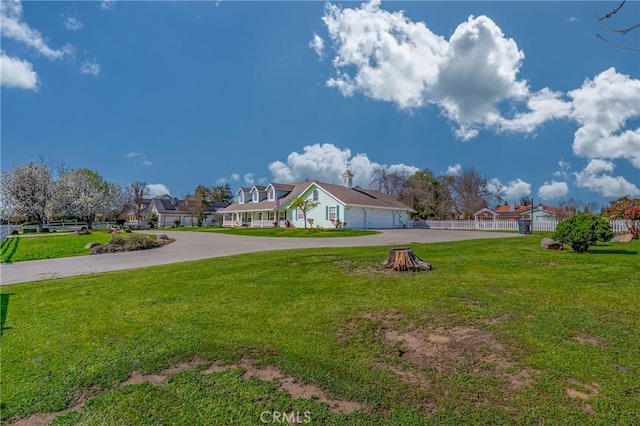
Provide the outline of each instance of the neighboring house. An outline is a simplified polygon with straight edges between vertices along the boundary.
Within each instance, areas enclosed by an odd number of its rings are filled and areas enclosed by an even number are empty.
[[[537,221],[544,220],[555,220],[561,211],[561,209],[541,204],[535,205],[532,207],[531,205],[527,206],[516,204],[506,204],[497,207],[494,209],[483,208],[474,214],[475,220],[508,220],[531,219],[532,213],[533,210],[533,219]]]
[[[298,197],[315,201],[319,203],[317,207],[307,212],[307,219],[313,219],[313,227],[332,228],[336,222],[346,223],[346,227],[354,229],[371,228],[401,228],[407,226],[410,214],[413,210],[394,198],[381,192],[352,187],[353,175],[348,169],[342,174],[343,186],[314,181],[307,181],[289,184],[271,183],[266,186],[255,186],[251,188],[240,188],[237,193],[236,202],[220,211],[224,216],[223,226],[247,226],[256,227],[289,226],[301,228],[305,227],[304,214],[300,209],[290,208],[291,203]]]
[[[197,224],[197,220],[194,216],[194,210],[187,201],[174,198],[168,195],[164,195],[151,199],[147,215],[154,213],[157,217],[157,222],[159,227],[173,227],[175,220],[179,221],[180,226],[193,226]],[[211,226],[214,221],[214,215],[218,214],[220,210],[229,205],[228,203],[219,202],[209,203],[208,213],[202,224],[204,226]]]
[[[146,223],[148,210],[150,204],[152,199],[148,198],[143,198],[140,207],[140,214],[139,223]],[[125,217],[127,222],[131,223],[138,222],[138,220],[135,215],[133,209],[127,209],[125,212]]]

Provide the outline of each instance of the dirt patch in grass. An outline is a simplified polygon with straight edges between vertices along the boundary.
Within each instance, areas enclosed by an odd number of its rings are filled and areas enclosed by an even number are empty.
[[[285,391],[294,399],[313,399],[328,406],[329,410],[336,413],[349,414],[362,409],[362,405],[358,402],[333,399],[328,398],[321,388],[313,384],[301,383],[291,376],[285,375],[276,366],[268,366],[261,368],[254,367],[249,360],[243,358],[239,363],[223,365],[216,362],[201,372],[207,374],[217,373],[241,367],[245,370],[242,379],[247,381],[254,377],[264,381],[274,381],[279,383],[279,389]],[[195,359],[190,361],[181,363],[156,373],[144,375],[137,371],[132,373],[129,378],[117,384],[114,388],[147,383],[153,386],[162,386],[173,376],[182,372],[193,369],[205,363],[205,360]],[[77,399],[67,409],[50,413],[37,413],[29,417],[15,421],[12,426],[43,426],[48,424],[60,415],[82,409],[88,400],[113,389],[98,391],[91,389],[85,389]]]
[[[198,359],[182,363],[164,370],[156,374],[143,375],[137,371],[132,373],[132,375],[126,380],[120,383],[119,386],[136,385],[147,382],[154,386],[158,386],[163,384],[172,376],[181,372],[189,370],[204,362]]]
[[[591,345],[596,346],[602,346],[603,342],[598,338],[593,336],[591,336],[584,334],[580,334],[573,336],[570,338],[571,340],[581,344]]]
[[[598,383],[594,382],[588,384],[579,382],[579,381],[573,378],[568,378],[567,380],[572,387],[565,388],[565,392],[569,397],[574,398],[580,399],[585,401],[600,394],[600,386]]]
[[[21,419],[13,423],[12,422],[12,426],[42,426],[47,425],[55,419],[59,415],[65,412],[58,412],[56,413],[38,413],[31,416],[27,418]]]
[[[382,275],[384,276],[391,275],[407,275],[407,272],[395,271],[391,268],[384,268],[382,261],[378,262],[350,260],[338,260],[334,262],[334,264],[341,267],[344,273],[354,276],[374,277]]]
[[[388,342],[399,346],[398,355],[418,368],[431,370],[446,374],[454,374],[462,367],[474,374],[478,374],[503,377],[508,381],[511,389],[518,389],[533,384],[535,371],[529,368],[519,368],[516,363],[511,360],[505,347],[501,344],[487,331],[471,326],[456,326],[447,328],[441,327],[430,329],[421,327],[414,330],[406,331],[390,329],[385,331],[385,337]]]
[[[328,406],[329,410],[336,413],[349,414],[362,409],[362,405],[358,402],[333,399],[329,399],[323,390],[319,387],[313,384],[301,383],[291,376],[285,375],[276,367],[271,365],[261,368],[254,367],[248,359],[242,359],[239,363],[226,365],[214,364],[202,373],[209,374],[228,370],[238,368],[244,369],[243,380],[247,381],[254,377],[264,381],[273,381],[278,382],[280,390],[284,390],[294,399],[313,399]]]
[[[511,318],[511,314],[503,314],[496,317],[490,318],[484,320],[483,323],[489,325],[501,323]]]
[[[453,375],[463,372],[483,376],[501,377],[508,383],[506,392],[532,385],[538,372],[532,368],[520,366],[513,358],[508,349],[502,344],[488,331],[473,325],[446,326],[447,318],[424,318],[421,323],[435,324],[432,326],[418,325],[403,313],[397,312],[372,312],[362,314],[363,318],[374,323],[374,327],[368,326],[375,346],[385,345],[389,348],[385,353],[383,362],[377,363],[377,366],[393,372],[400,380],[423,389],[430,388],[430,373]],[[339,340],[346,341],[350,335],[357,333],[362,320],[355,319],[347,323],[339,335]],[[507,320],[511,315],[504,314],[482,322],[486,324],[494,324]]]
[[[585,402],[580,406],[585,412],[591,415],[597,414],[591,404],[586,402],[600,393],[600,384],[593,382],[588,384],[579,382],[579,381],[573,378],[568,378],[567,380],[570,384],[571,387],[567,387],[564,389],[567,396],[571,398],[580,400]]]
[[[526,263],[528,265],[535,265],[553,267],[560,267],[561,265],[559,263],[551,261],[537,261],[527,260]]]

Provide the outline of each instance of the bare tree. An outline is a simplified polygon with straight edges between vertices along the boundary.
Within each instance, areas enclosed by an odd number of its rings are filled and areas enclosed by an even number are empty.
[[[145,206],[144,203],[145,198],[149,196],[149,189],[146,182],[142,181],[134,181],[128,185],[125,191],[125,198],[127,207],[129,208],[138,223],[142,218],[142,212]]]
[[[371,183],[371,187],[388,195],[399,197],[406,189],[410,177],[410,173],[406,169],[391,171],[384,167],[379,165],[374,168],[372,172]]]
[[[492,204],[501,201],[504,194],[503,188],[498,187],[483,176],[473,168],[463,169],[457,176],[447,176],[445,179],[450,189],[453,200],[453,204],[458,216],[465,218],[471,218],[475,212]]]
[[[0,189],[2,201],[2,208],[6,215],[11,216],[23,216],[28,220],[37,223],[40,231],[43,230],[53,193],[51,175],[49,168],[45,163],[40,164],[30,163],[23,166],[14,166],[11,171],[2,171],[0,185]]]
[[[194,219],[198,216],[198,212],[202,210],[202,203],[200,199],[196,195],[192,194],[188,194],[184,196],[184,204],[181,205],[181,209],[185,211],[189,215],[190,219],[190,225],[193,226],[194,224]]]
[[[580,200],[572,197],[565,199],[558,202],[558,206],[561,211],[557,214],[557,218],[562,220],[574,215],[575,214],[580,211],[584,203]]]
[[[640,28],[640,23],[620,28],[613,27],[607,24],[622,8],[625,4],[627,0],[622,0],[618,5],[608,13],[598,19],[599,24],[612,34],[624,36],[634,30]],[[631,46],[627,44],[623,44],[612,41],[611,39],[600,34],[596,34],[597,37],[603,41],[615,47],[629,50],[640,51],[640,47],[636,46]],[[635,42],[639,39],[636,37]]]

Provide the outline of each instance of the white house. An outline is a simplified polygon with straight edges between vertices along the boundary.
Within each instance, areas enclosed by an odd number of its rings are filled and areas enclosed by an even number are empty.
[[[353,187],[353,174],[348,170],[342,174],[343,186],[314,181],[307,181],[289,184],[271,183],[266,186],[255,186],[251,188],[240,188],[237,193],[236,202],[221,210],[224,226],[239,226],[262,227],[280,226],[305,227],[303,211],[291,207],[292,202],[299,197],[305,200],[312,200],[319,203],[317,207],[307,212],[307,219],[313,219],[313,227],[326,228],[335,227],[336,223],[352,229],[373,228],[401,228],[407,226],[412,209],[390,196],[378,191]]]

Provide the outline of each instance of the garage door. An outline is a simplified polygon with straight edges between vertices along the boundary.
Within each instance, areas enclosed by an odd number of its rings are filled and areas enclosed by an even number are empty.
[[[368,228],[393,228],[393,211],[385,210],[373,210],[369,212],[369,219]]]
[[[353,208],[348,211],[346,217],[345,222],[347,222],[347,228],[356,229],[361,229],[365,227],[364,220],[364,210],[361,208]]]

